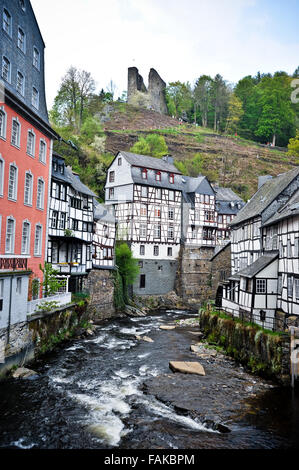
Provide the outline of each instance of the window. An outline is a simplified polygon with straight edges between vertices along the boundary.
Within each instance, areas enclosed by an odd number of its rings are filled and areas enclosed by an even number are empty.
[[[16,282],[17,280],[16,285],[16,293],[20,295],[22,292],[22,279],[21,277],[17,277]]]
[[[28,131],[27,142],[27,154],[34,157],[35,153],[35,135],[33,131]]]
[[[214,220],[214,213],[213,211],[205,210],[204,213],[204,217],[206,222],[213,222]]]
[[[25,81],[24,76],[21,72],[17,72],[17,77],[16,88],[19,94],[23,96],[24,96],[24,87]]]
[[[204,204],[210,204],[210,196],[208,195],[204,195]]]
[[[145,274],[141,274],[140,277],[140,288],[145,288],[146,286],[146,276]]]
[[[27,205],[32,205],[33,184],[33,176],[30,172],[26,172],[25,176],[24,199],[24,204]]]
[[[156,181],[161,181],[161,173],[162,172],[158,171],[155,173],[155,177]]]
[[[162,192],[161,188],[156,188],[155,193],[157,199],[161,199],[162,196]]]
[[[167,252],[167,256],[172,257],[172,247],[168,247]]]
[[[293,297],[293,278],[290,276],[288,276],[287,281],[287,291],[288,297]]]
[[[109,191],[109,199],[113,199],[114,197],[114,188],[110,188]]]
[[[168,239],[173,239],[174,237],[174,228],[173,224],[169,224],[168,229]]]
[[[169,191],[169,201],[174,201],[174,191]]]
[[[74,219],[72,219],[72,230],[73,230],[77,231],[78,229],[78,220]]]
[[[8,193],[8,199],[15,200],[17,200],[17,182],[18,172],[17,168],[14,164],[10,164],[9,176]]]
[[[3,159],[1,158],[1,154],[0,157],[0,197],[3,196],[4,179],[4,168],[5,164]]]
[[[145,246],[144,245],[140,245],[140,256],[144,256],[145,254]]]
[[[59,224],[59,229],[65,230],[63,229],[65,229],[66,217],[66,213],[62,212],[60,213]]]
[[[203,239],[206,240],[213,240],[214,238],[213,232],[212,229],[206,228],[204,228],[203,231]]]
[[[161,208],[158,206],[155,207],[155,211],[154,214],[155,212],[155,217],[156,217],[160,218],[161,216]]]
[[[6,114],[4,110],[0,108],[0,138],[6,139]]]
[[[141,197],[147,197],[148,195],[148,188],[144,186],[142,186],[141,189]]]
[[[32,106],[37,109],[39,109],[39,94],[38,90],[34,87],[33,86],[32,93]]]
[[[9,60],[4,56],[3,55],[2,62],[2,78],[6,81],[10,83],[11,81],[11,64]]]
[[[160,238],[161,236],[161,225],[155,225],[154,228],[154,238]]]
[[[37,208],[40,209],[44,209],[44,182],[43,180],[39,178],[38,180],[37,191]]]
[[[266,294],[266,280],[264,279],[257,279],[256,282],[256,293],[259,294]]]
[[[23,30],[19,27],[18,30],[18,37],[17,44],[19,49],[24,53],[25,53],[26,44],[25,43],[25,34]]]
[[[140,224],[140,237],[145,238],[147,237],[147,225],[145,224]]]
[[[110,171],[109,176],[109,182],[114,182],[115,180],[115,173],[114,171]]]
[[[143,261],[139,261],[138,264],[139,267],[142,268],[143,268],[144,262]]]
[[[57,229],[55,228],[57,228],[58,216],[58,211],[52,211],[51,224],[51,228]]]
[[[19,0],[19,2],[21,9],[25,12],[26,9],[25,4],[25,0]]]
[[[299,299],[299,278],[296,278],[295,276],[294,280],[295,292],[296,299]]]
[[[174,174],[169,174],[169,183],[173,184],[174,182]]]
[[[24,254],[29,254],[30,252],[30,224],[28,221],[24,221],[26,222],[23,222],[22,236],[22,244],[21,253]]]
[[[41,225],[36,225],[35,232],[34,252],[34,255],[37,256],[41,256],[42,248],[42,229]]]
[[[81,201],[82,203],[81,199],[75,198],[76,197],[71,197],[70,202],[71,202],[71,206],[72,208],[81,209]],[[61,190],[60,193],[61,195]]]
[[[122,166],[122,158],[118,158],[118,166]]]
[[[44,140],[40,140],[39,153],[39,161],[42,163],[46,163],[46,144]]]
[[[37,48],[35,46],[33,49],[33,66],[38,70],[40,70],[40,54]]]
[[[11,217],[10,216],[7,220],[6,234],[5,251],[6,254],[10,254],[14,253],[15,230],[15,220]]]
[[[173,208],[169,208],[168,212],[168,216],[169,220],[174,220],[174,210]]]
[[[219,213],[218,218],[218,223],[223,223],[223,215],[220,215]]]
[[[20,138],[21,126],[17,118],[12,120],[12,125],[11,138],[11,144],[19,148],[20,146]]]
[[[9,12],[5,9],[4,8],[3,15],[3,28],[6,33],[10,36],[12,35],[12,18]]]
[[[147,169],[142,169],[141,171],[142,179],[147,179]]]
[[[154,256],[159,256],[159,246],[154,246],[153,251]]]
[[[191,237],[192,239],[196,239],[197,237],[197,230],[193,225],[191,228]]]

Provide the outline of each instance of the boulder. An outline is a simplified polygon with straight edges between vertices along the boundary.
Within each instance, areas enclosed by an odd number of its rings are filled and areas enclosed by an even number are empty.
[[[188,374],[196,374],[202,376],[206,376],[205,371],[202,365],[198,362],[182,362],[170,361],[169,366],[172,371],[177,372]]]
[[[176,326],[172,325],[162,325],[161,324],[160,329],[165,330],[173,330],[177,327]]]
[[[17,379],[20,378],[27,378],[35,375],[39,375],[34,371],[23,367],[21,367],[17,369],[12,373],[12,377]]]
[[[134,337],[138,340],[143,340],[143,341],[151,343],[154,342],[152,339],[146,336],[141,336],[137,335]]]

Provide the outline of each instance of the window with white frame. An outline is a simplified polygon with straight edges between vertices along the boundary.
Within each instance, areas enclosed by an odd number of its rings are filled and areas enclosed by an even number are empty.
[[[62,212],[60,213],[59,222],[59,229],[65,230],[63,229],[65,229],[66,219],[66,213]]]
[[[161,188],[156,188],[155,193],[156,199],[161,199],[162,193],[162,192]]]
[[[17,200],[17,188],[18,170],[15,164],[10,164],[9,173],[8,192],[8,199],[13,200]]]
[[[159,246],[154,246],[153,249],[153,255],[155,256],[159,256]]]
[[[148,188],[146,186],[142,186],[141,189],[141,196],[143,197],[147,197],[148,195]]]
[[[157,225],[155,225],[154,228],[154,238],[160,238],[161,236],[161,225],[159,224]]]
[[[3,196],[4,188],[4,172],[5,164],[3,159],[0,154],[0,196]]]
[[[25,79],[23,74],[22,73],[18,71],[17,74],[16,88],[19,94],[23,96],[24,96],[25,86]]]
[[[174,208],[170,207],[168,210],[168,219],[170,220],[174,220]]]
[[[169,201],[174,201],[175,197],[174,199],[175,192],[171,190],[169,192]]]
[[[147,236],[147,225],[145,224],[140,224],[140,237],[142,238],[146,238]]]
[[[37,256],[41,256],[42,250],[42,226],[40,225],[36,225],[35,230],[34,250],[34,255]]]
[[[8,254],[13,254],[14,252],[15,232],[15,219],[12,217],[8,217],[7,220],[6,232],[5,249],[5,253]]]
[[[17,44],[18,47],[24,54],[26,50],[26,39],[24,31],[19,27],[18,29]]]
[[[299,299],[299,278],[297,277],[295,277],[294,280],[295,293],[296,299]]]
[[[27,205],[32,205],[33,185],[33,176],[29,170],[25,175],[24,194],[24,204]]]
[[[39,109],[39,94],[38,90],[34,87],[32,89],[32,106],[37,109]]]
[[[169,224],[168,229],[168,239],[173,239],[174,237],[174,228],[173,224]]]
[[[10,36],[12,35],[12,18],[10,14],[7,9],[4,9],[3,12],[3,28],[6,33]]]
[[[40,54],[37,48],[35,46],[33,49],[33,66],[38,70],[40,70]]]
[[[266,294],[266,279],[257,279],[256,282],[256,293],[259,294]]]
[[[58,218],[58,211],[53,210],[52,213],[52,217],[50,218],[51,228],[55,228],[55,229],[57,228]]]
[[[37,190],[37,208],[40,209],[44,209],[44,181],[40,178],[38,179]]]
[[[141,204],[140,211],[140,215],[143,216],[147,216],[147,205],[145,204]]]
[[[22,279],[21,277],[17,277],[16,282],[16,293],[20,295],[22,292]]]
[[[140,245],[140,256],[144,256],[145,254],[145,246],[144,245]]]
[[[155,209],[154,214],[155,212],[155,217],[156,217],[160,218],[161,216],[161,208],[160,206],[156,206]]]
[[[17,118],[13,118],[12,122],[11,141],[12,145],[13,145],[19,148],[20,146],[20,139],[21,129],[21,125]]]
[[[8,58],[4,56],[3,55],[2,62],[2,78],[6,81],[10,83],[11,81],[11,64]]]
[[[110,188],[109,191],[109,199],[113,199],[114,197],[114,188]]]
[[[42,163],[46,163],[46,144],[44,140],[42,139],[40,140],[39,153],[39,161]]]
[[[6,128],[7,116],[4,110],[0,108],[0,138],[6,139]]]
[[[22,239],[21,254],[25,255],[30,253],[30,225],[29,221],[25,221],[23,222],[22,235]]]
[[[33,131],[31,130],[28,131],[27,142],[27,153],[28,155],[33,156],[35,155],[35,135]]]
[[[293,297],[293,278],[292,276],[288,276],[287,281],[287,293],[288,297]]]
[[[109,174],[109,182],[115,182],[115,171],[110,171]]]

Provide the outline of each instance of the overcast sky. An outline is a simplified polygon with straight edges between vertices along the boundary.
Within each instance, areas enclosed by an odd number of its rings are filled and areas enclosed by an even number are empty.
[[[165,82],[180,80],[192,83],[202,74],[214,75],[219,72],[227,81],[234,83],[247,74],[255,75],[257,71],[273,73],[279,69],[292,74],[299,64],[299,34],[298,30],[299,8],[299,0],[113,0],[31,0],[46,46],[46,86],[48,106],[50,110],[64,73],[72,65],[91,72],[99,90],[108,86],[111,79],[117,86],[117,96],[127,89],[127,69],[131,66],[136,66],[147,84],[149,71],[151,67],[156,69]]]

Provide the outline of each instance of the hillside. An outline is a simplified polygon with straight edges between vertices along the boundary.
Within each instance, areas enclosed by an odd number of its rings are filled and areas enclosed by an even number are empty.
[[[217,182],[222,185],[231,187],[244,198],[248,199],[257,190],[257,179],[258,175],[270,174],[274,176],[291,169],[296,163],[296,159],[287,155],[285,149],[272,148],[236,137],[231,137],[215,134],[210,130],[192,125],[185,125],[168,116],[163,116],[155,112],[134,108],[122,103],[117,105],[108,105],[100,117],[106,136],[106,151],[115,154],[120,150],[128,151],[141,135],[155,132],[164,137],[169,149],[169,153],[174,156],[175,160],[184,161],[193,158],[196,154],[200,153],[202,160],[202,173],[208,176],[212,182]]]

